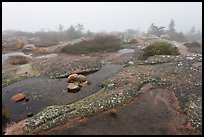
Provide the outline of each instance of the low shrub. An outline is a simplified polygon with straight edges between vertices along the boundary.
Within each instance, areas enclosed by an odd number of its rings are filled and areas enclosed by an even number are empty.
[[[136,39],[132,39],[127,43],[130,44],[138,44],[138,41]]]
[[[184,43],[184,47],[185,46],[188,48],[194,48],[201,47],[201,44],[195,41],[191,42]]]
[[[179,54],[179,50],[178,48],[173,46],[171,43],[165,42],[156,42],[152,44],[143,49],[144,53],[144,55],[143,53],[144,57],[147,57],[157,55],[179,55],[180,53]]]
[[[48,48],[40,47],[36,47],[36,50],[35,48],[34,52],[42,54],[46,54],[49,53],[49,52]]]
[[[115,36],[113,35],[96,35],[91,39],[87,40],[83,40],[77,43],[73,44],[69,44],[64,47],[63,47],[61,51],[65,53],[74,54],[84,54],[96,52],[100,52],[107,51],[107,52],[116,51],[120,49],[120,44],[121,40]]]
[[[8,60],[10,64],[15,65],[20,65],[28,63],[31,59],[29,57],[18,55],[14,56],[9,56]]]

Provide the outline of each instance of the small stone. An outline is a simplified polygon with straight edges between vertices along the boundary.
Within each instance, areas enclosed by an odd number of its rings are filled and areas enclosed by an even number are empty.
[[[27,117],[32,117],[33,115],[32,111],[31,113],[30,111],[27,115]]]
[[[185,59],[189,60],[193,60],[195,58],[191,57],[188,57]]]
[[[124,64],[123,67],[128,67],[128,65],[126,64]]]
[[[115,84],[113,82],[112,84],[108,84],[108,88],[114,88],[115,86]]]
[[[11,99],[13,102],[17,102],[22,101],[25,99],[26,95],[25,93],[19,93],[11,97]]]
[[[78,77],[78,74],[77,74],[72,74],[67,78],[67,82],[71,82],[75,81],[77,75]]]
[[[88,85],[88,81],[86,81],[79,84],[81,87],[86,87]]]
[[[178,65],[178,66],[182,66],[183,65],[180,61]]]
[[[80,86],[73,83],[69,83],[67,87],[68,91],[71,92],[78,92],[80,90]]]
[[[81,82],[85,82],[86,81],[86,77],[85,76],[80,74],[80,75],[77,76],[77,81]]]
[[[26,103],[28,100],[29,102],[29,98],[25,98]]]
[[[63,93],[66,93],[68,91],[66,90],[62,90]]]
[[[130,65],[134,65],[134,62],[131,61],[127,63]]]

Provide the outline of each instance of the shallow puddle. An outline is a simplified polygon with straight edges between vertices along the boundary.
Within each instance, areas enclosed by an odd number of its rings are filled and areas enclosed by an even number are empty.
[[[122,54],[131,53],[135,51],[134,49],[122,49],[117,52],[120,54]]]
[[[3,88],[2,89],[2,102],[5,107],[7,107],[8,111],[8,116],[10,121],[18,121],[25,118],[29,112],[32,112],[34,115],[40,111],[44,108],[51,105],[63,105],[72,103],[89,95],[94,93],[95,92],[100,89],[99,84],[112,75],[118,72],[122,69],[122,65],[109,65],[111,64],[103,66],[99,71],[98,71],[94,73],[87,76],[86,75],[87,79],[91,84],[90,85],[82,89],[78,92],[77,93],[73,93],[67,92],[67,78],[61,79],[40,78],[34,77],[36,78],[29,78],[12,84]],[[28,93],[29,101],[24,101],[15,103],[11,101],[11,97],[20,92]]]
[[[52,53],[50,54],[38,56],[36,57],[37,59],[46,58],[50,58],[57,57],[58,54],[54,53]]]

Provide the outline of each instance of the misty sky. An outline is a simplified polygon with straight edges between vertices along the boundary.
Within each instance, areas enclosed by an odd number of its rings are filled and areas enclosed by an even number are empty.
[[[142,31],[147,31],[151,23],[155,23],[155,25],[159,26],[163,26],[167,27],[171,19],[174,19],[175,23],[175,28],[179,31],[186,32],[190,30],[192,26],[196,26],[196,30],[202,30],[202,2],[143,2],[126,2],[128,3],[120,2],[114,2],[110,3],[100,2],[58,2],[60,3],[52,2],[2,2],[2,30],[10,29],[35,32],[38,31],[42,28],[53,30],[57,30],[58,24],[61,24],[67,28],[72,24],[74,25],[77,23],[83,23],[85,27],[91,31],[108,31],[123,31],[129,28],[135,29],[139,29]]]

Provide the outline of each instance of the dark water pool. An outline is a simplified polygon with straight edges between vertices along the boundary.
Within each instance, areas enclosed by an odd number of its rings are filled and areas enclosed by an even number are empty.
[[[100,89],[98,85],[106,79],[118,72],[122,69],[122,65],[113,65],[109,64],[104,66],[100,69],[100,70],[94,73],[87,76],[87,80],[91,83],[90,85],[82,89],[77,93],[75,93],[65,92],[68,90],[66,89],[67,85],[66,78],[64,79],[36,78],[38,77],[33,78],[29,78],[12,84],[3,88],[2,89],[2,102],[4,106],[8,108],[8,113],[9,121],[18,121],[25,118],[29,112],[32,112],[34,115],[40,111],[44,108],[51,105],[60,105],[72,103],[93,93]],[[28,93],[29,101],[24,101],[15,103],[11,101],[11,97],[17,93],[21,92]]]

